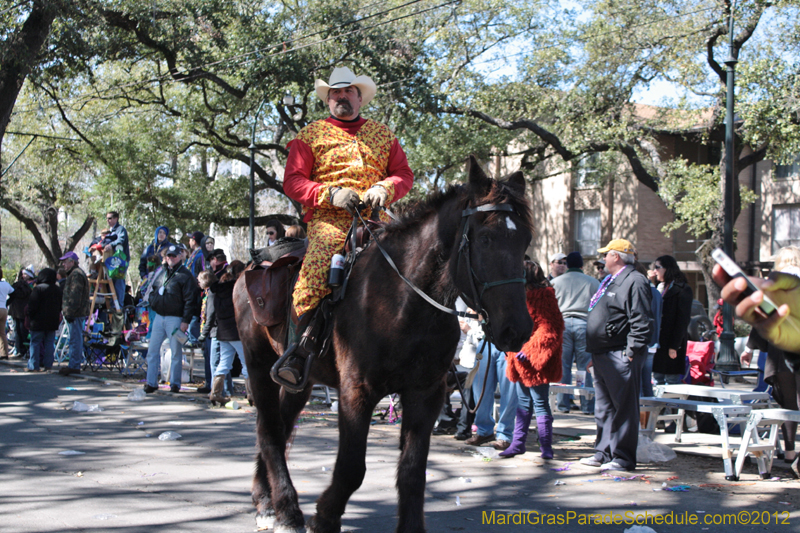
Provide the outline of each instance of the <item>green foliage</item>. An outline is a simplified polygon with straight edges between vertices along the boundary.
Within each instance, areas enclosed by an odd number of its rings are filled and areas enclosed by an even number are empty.
[[[667,235],[682,226],[686,226],[686,231],[698,239],[710,232],[717,230],[721,200],[721,185],[720,170],[718,166],[690,164],[684,158],[671,159],[665,166],[666,175],[661,182],[658,193],[667,206],[675,215],[675,220],[665,225],[662,231]],[[740,191],[742,206],[754,202],[757,198],[753,191],[740,185]]]
[[[724,74],[714,70],[727,55],[727,4],[709,0],[580,0],[569,4],[553,1],[464,0],[458,3],[348,0],[297,0],[278,2],[235,0],[53,0],[58,16],[9,126],[81,139],[81,144],[50,145],[50,152],[27,153],[20,165],[45,178],[42,185],[58,205],[97,214],[112,205],[124,213],[133,239],[148,239],[158,223],[187,228],[247,215],[247,177],[232,174],[223,162],[248,162],[250,141],[255,143],[257,191],[261,198],[283,194],[281,176],[289,142],[301,127],[329,113],[313,90],[315,79],[327,77],[334,66],[347,66],[374,79],[379,87],[377,98],[362,113],[390,125],[400,137],[417,178],[412,197],[463,178],[464,159],[471,152],[487,163],[496,155],[512,156],[534,180],[552,174],[551,169],[578,168],[591,156],[595,176],[613,176],[627,162],[643,184],[658,192],[678,217],[668,230],[683,224],[695,235],[720,229],[712,222],[719,211],[719,170],[699,161],[661,161],[660,134],[690,135],[709,143],[720,142],[723,130],[719,116],[724,104]],[[736,2],[736,33],[739,38],[737,114],[744,120],[736,144],[747,144],[782,162],[800,151],[797,63],[800,28],[797,0],[766,3],[759,0]],[[665,80],[685,89],[662,100],[668,112],[633,105],[636,95]],[[14,194],[34,205],[38,186],[22,174]],[[687,115],[698,107],[718,110],[713,121]],[[18,22],[19,12],[11,10],[0,15],[10,29]],[[298,100],[290,107],[281,102],[287,91]],[[82,177],[69,184],[60,171]],[[742,203],[749,201],[752,193],[741,191]],[[753,38],[741,32],[757,27]]]
[[[689,164],[685,159],[675,159],[667,162],[668,171],[666,177],[661,181],[658,194],[669,208],[675,213],[675,220],[661,229],[668,235],[674,230],[685,224],[687,232],[698,238],[715,228],[721,199],[720,194],[720,175],[719,168],[706,165],[699,165]]]
[[[768,156],[780,164],[791,162],[800,152],[800,122],[798,118],[800,111],[800,81],[796,56],[790,63],[777,54],[771,53],[764,57],[744,64],[740,70],[741,97],[739,103],[740,113],[747,117],[743,133],[743,140],[752,147],[768,146]]]

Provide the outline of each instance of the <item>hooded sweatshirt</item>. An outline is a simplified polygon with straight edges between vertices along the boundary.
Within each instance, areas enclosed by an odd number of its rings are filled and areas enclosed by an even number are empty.
[[[27,307],[27,317],[30,319],[30,331],[53,331],[57,330],[61,321],[60,317],[62,305],[62,289],[56,285],[56,271],[50,268],[44,268],[39,273],[36,280],[36,284],[32,290]]]
[[[201,240],[200,244],[200,248],[203,254],[206,265],[210,260],[211,256],[213,252],[213,247],[211,252],[206,249],[206,244],[209,239],[215,240],[212,236],[205,235]]]
[[[153,240],[145,249],[140,258],[139,267],[139,271],[141,279],[147,278],[147,258],[161,252],[162,250],[167,248],[172,244],[169,240],[169,229],[165,226],[159,226],[155,231]],[[164,239],[160,244],[158,241],[158,234],[159,230],[164,230],[166,234]]]

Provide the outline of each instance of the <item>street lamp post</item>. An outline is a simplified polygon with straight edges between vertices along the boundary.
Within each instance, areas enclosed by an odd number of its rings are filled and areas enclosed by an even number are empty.
[[[726,107],[726,132],[725,137],[726,167],[724,187],[723,238],[723,249],[733,259],[734,253],[733,232],[735,184],[737,178],[735,166],[734,107],[735,66],[737,62],[734,56],[733,41],[733,32],[735,1],[731,5],[729,28],[729,54],[725,62],[727,68],[726,75],[727,90]],[[735,334],[733,326],[734,320],[732,306],[726,302],[723,306],[723,331],[720,337],[720,351],[715,367],[721,370],[739,370],[740,366],[734,347]]]
[[[255,149],[256,151],[255,141],[256,129],[258,118],[267,99],[261,101],[254,117],[252,126],[251,141],[249,148],[250,152],[249,187],[249,249],[255,249],[255,173],[254,169],[255,161]]]

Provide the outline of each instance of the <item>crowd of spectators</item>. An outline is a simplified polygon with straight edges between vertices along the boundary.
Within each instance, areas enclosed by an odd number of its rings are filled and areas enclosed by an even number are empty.
[[[629,471],[635,469],[639,427],[647,426],[647,419],[639,414],[638,397],[654,395],[654,385],[680,383],[688,374],[687,350],[692,291],[674,256],[660,255],[647,268],[638,261],[635,247],[626,239],[616,239],[597,251],[600,257],[586,271],[580,252],[551,254],[546,277],[536,261],[527,262],[528,280],[526,287],[530,312],[535,324],[533,335],[520,353],[503,353],[484,341],[479,323],[461,319],[462,339],[456,354],[457,369],[466,377],[461,412],[450,412],[447,405],[435,427],[434,434],[455,433],[455,438],[473,446],[491,445],[500,451],[499,457],[512,457],[526,452],[526,442],[533,415],[542,458],[552,458],[552,415],[549,404],[549,383],[594,385],[594,402],[581,395],[579,405],[574,405],[572,395],[559,393],[556,406],[559,413],[579,412],[594,416],[597,429],[595,454],[580,461],[586,466]],[[800,401],[800,383],[783,351],[761,339],[754,328],[749,345],[769,353],[768,376],[784,406],[794,410]],[[800,274],[800,249],[786,250],[777,255],[776,267],[796,275]],[[786,423],[784,430],[788,460],[800,478],[800,455],[793,453],[796,427]],[[493,418],[494,391],[499,391],[498,419]],[[488,376],[483,403],[472,413]],[[576,370],[582,377],[572,380]],[[742,361],[749,366],[749,355]],[[558,372],[552,366],[558,360]]]
[[[215,238],[197,230],[177,237],[164,224],[157,227],[150,242],[143,243],[138,263],[140,283],[134,292],[126,282],[128,265],[132,265],[128,233],[115,210],[105,214],[108,225],[84,251],[83,268],[79,253],[69,251],[59,258],[58,268],[28,266],[18,272],[13,284],[4,280],[0,271],[0,359],[17,358],[27,361],[26,372],[49,371],[54,366],[58,332],[67,338],[66,363],[58,371],[62,375],[80,374],[85,364],[84,342],[91,337],[95,324],[102,322],[108,336],[124,336],[121,316],[126,313],[139,318],[139,329],[145,331],[138,346],[147,348],[147,378],[143,388],[148,393],[155,391],[162,382],[173,392],[180,392],[183,380],[184,348],[202,349],[205,362],[205,379],[196,390],[209,394],[213,401],[225,404],[233,393],[232,374],[244,376],[249,397],[248,375],[234,317],[232,295],[234,283],[246,266],[241,260],[229,260],[225,250],[215,247]],[[276,220],[270,220],[266,246],[271,246],[288,233],[297,238],[305,238],[302,226],[285,227]],[[14,338],[13,349],[9,347],[6,329],[7,320],[13,323]],[[161,361],[162,346],[169,343],[171,360]],[[162,379],[161,364],[169,366],[167,380]],[[110,281],[107,288],[96,283],[99,276]],[[222,386],[212,389],[214,381]],[[90,313],[93,298],[95,311]]]
[[[646,268],[638,262],[633,244],[618,238],[600,250],[589,276],[579,252],[552,254],[547,275],[536,261],[526,261],[526,288],[529,309],[535,325],[531,339],[519,353],[503,353],[484,340],[481,326],[474,320],[461,320],[462,337],[455,360],[467,385],[463,393],[461,415],[455,414],[447,403],[435,433],[455,432],[455,438],[475,447],[490,443],[506,458],[525,453],[529,427],[535,414],[541,457],[552,458],[552,414],[549,404],[549,383],[573,384],[573,370],[581,374],[585,386],[595,386],[596,403],[581,396],[577,406],[570,395],[558,394],[557,412],[578,411],[595,417],[597,428],[596,454],[581,461],[588,466],[634,470],[639,421],[637,397],[653,395],[653,384],[679,383],[685,374],[692,292],[674,257],[662,254]],[[125,283],[124,268],[108,262],[116,257],[129,264],[128,234],[115,210],[107,212],[108,227],[90,246],[99,253],[87,258],[88,273],[81,268],[79,254],[70,251],[60,258],[60,269],[27,267],[20,270],[12,283],[0,280],[0,359],[15,357],[27,359],[27,372],[52,369],[57,332],[62,323],[68,339],[68,364],[60,369],[61,375],[79,374],[84,363],[83,343],[87,325],[114,311],[102,308],[90,317],[93,281],[101,270],[110,277],[119,306],[134,305],[144,309],[142,322],[147,325],[147,379],[143,389],[149,394],[159,388],[162,343],[169,342],[172,355],[167,383],[173,393],[181,390],[184,343],[203,349],[206,379],[198,391],[208,393],[213,403],[226,404],[234,392],[230,374],[238,366],[250,397],[249,379],[233,311],[232,288],[246,265],[215,246],[215,239],[197,230],[183,235],[189,247],[170,237],[169,227],[157,226],[152,241],[144,244],[138,265],[141,282],[134,299]],[[768,377],[783,405],[796,410],[800,387],[790,361],[754,329],[749,345],[770,354]],[[285,237],[306,238],[302,226],[285,227],[275,219],[267,223],[267,247]],[[800,275],[800,250],[790,247],[781,252],[775,269]],[[795,426],[784,427],[787,455],[798,469],[794,445]],[[10,349],[5,325],[11,320],[15,334],[14,350]],[[493,417],[494,390],[501,394],[497,420]],[[481,395],[487,398],[471,413]]]

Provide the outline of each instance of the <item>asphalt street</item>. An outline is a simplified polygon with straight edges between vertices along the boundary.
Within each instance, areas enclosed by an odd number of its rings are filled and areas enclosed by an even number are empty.
[[[66,531],[97,532],[250,532],[256,529],[249,491],[253,469],[255,411],[245,405],[239,410],[212,408],[192,394],[156,393],[137,403],[127,396],[139,384],[79,377],[64,378],[54,373],[23,373],[19,367],[0,364],[0,531],[19,533]],[[556,440],[556,460],[542,461],[535,450],[510,460],[491,459],[493,450],[469,448],[447,436],[433,438],[427,469],[426,518],[429,532],[583,531],[592,530],[621,532],[644,522],[656,532],[683,531],[739,532],[762,531],[800,531],[800,481],[761,481],[751,468],[742,478],[742,483],[725,485],[719,460],[681,456],[669,463],[644,465],[634,473],[601,474],[576,462],[590,451],[591,436]],[[369,439],[366,480],[350,501],[343,519],[343,531],[392,532],[396,524],[394,479],[399,426],[376,417]],[[290,467],[306,518],[313,514],[315,500],[329,482],[336,455],[336,415],[323,405],[311,405],[301,416],[290,455]],[[70,410],[76,401],[103,410],[86,412]],[[663,482],[671,489],[690,479],[687,491],[661,491]],[[158,440],[167,431],[180,433],[179,440]],[[704,472],[681,473],[681,467]]]

